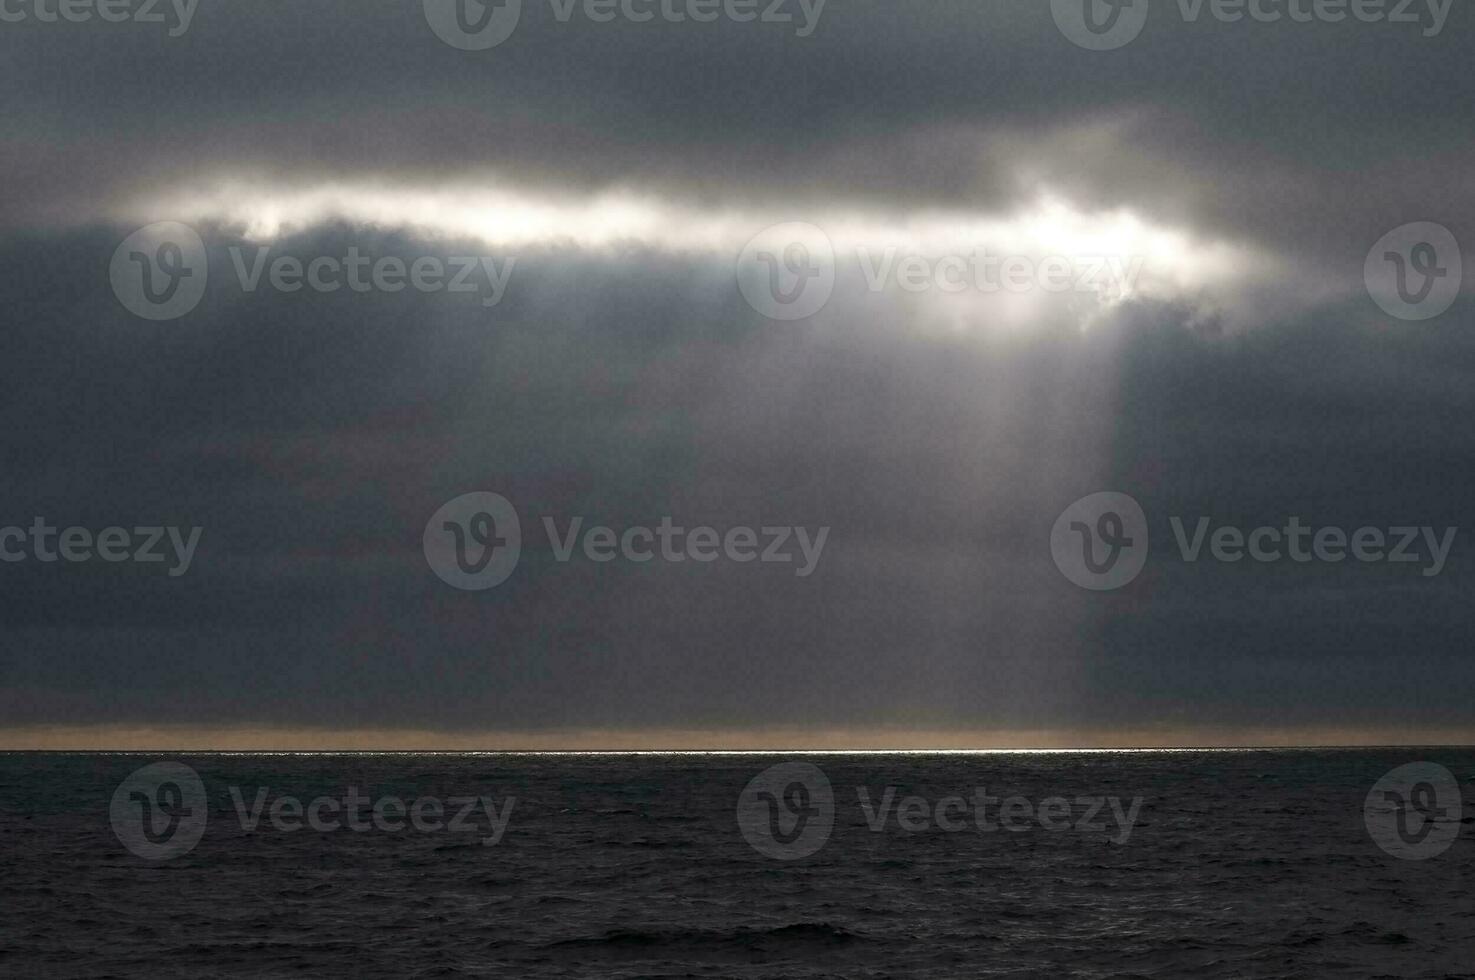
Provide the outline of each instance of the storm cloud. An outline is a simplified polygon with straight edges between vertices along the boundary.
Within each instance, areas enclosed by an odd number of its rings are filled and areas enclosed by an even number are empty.
[[[1062,36],[1047,4],[831,2],[808,37],[784,23],[600,22],[525,0],[516,33],[490,51],[458,51],[431,31],[420,3],[201,3],[177,37],[169,24],[27,19],[0,24],[5,125],[0,133],[0,405],[0,526],[204,528],[187,575],[153,563],[0,562],[0,728],[19,744],[54,725],[472,733],[849,732],[903,740],[961,731],[988,745],[1022,731],[1073,740],[1315,737],[1325,731],[1411,738],[1470,729],[1470,558],[1475,342],[1467,290],[1436,318],[1391,318],[1368,297],[1363,263],[1378,238],[1406,222],[1434,221],[1475,242],[1469,11],[1456,7],[1437,36],[1403,24],[1185,21],[1177,4],[1158,3],[1141,37],[1117,51],[1085,51]],[[962,229],[1041,230],[1028,253],[1099,249],[1102,241],[1157,242],[1134,289],[1115,295],[985,296],[866,282],[867,265],[890,243],[936,260]],[[1407,562],[1184,561],[1168,528],[1170,516],[1217,525],[1462,528],[1438,576]],[[780,563],[559,560],[541,531],[546,516],[561,525],[830,528],[812,576]],[[785,220],[819,224],[839,251],[835,295],[813,316],[781,323],[745,301],[733,268],[748,238]],[[1113,593],[1078,589],[1051,560],[1051,525],[1073,501],[1104,490],[1131,494],[1153,530],[1145,572]],[[438,507],[476,490],[504,495],[521,516],[522,560],[505,584],[482,593],[451,589],[428,567],[421,536]],[[149,321],[125,309],[108,276],[119,243],[142,225],[185,220],[202,236],[210,271],[197,306],[175,320]],[[268,263],[359,254],[403,262],[486,257],[508,273],[503,291],[281,287]]]

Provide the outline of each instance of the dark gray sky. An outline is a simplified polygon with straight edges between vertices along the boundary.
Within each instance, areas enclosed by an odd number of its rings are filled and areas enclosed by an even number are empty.
[[[184,33],[167,24],[0,22],[0,309],[0,525],[204,527],[188,573],[137,563],[0,562],[0,732],[13,744],[39,744],[41,726],[481,733],[616,732],[837,732],[916,745],[961,732],[981,746],[1029,733],[1071,741],[1474,734],[1470,542],[1462,529],[1439,576],[1392,563],[1184,563],[1168,519],[1255,526],[1465,527],[1475,513],[1475,318],[1466,288],[1448,311],[1422,322],[1388,317],[1367,294],[1363,261],[1381,236],[1408,222],[1439,222],[1467,247],[1475,240],[1475,82],[1470,11],[1457,4],[1437,37],[1412,24],[1185,22],[1176,3],[1155,0],[1143,35],[1119,51],[1088,52],[1065,39],[1047,3],[831,0],[810,37],[783,23],[560,23],[545,0],[525,0],[516,33],[491,51],[459,51],[432,33],[419,3],[201,2]],[[847,221],[918,235],[953,222],[1013,222],[1059,253],[1082,245],[1041,225],[1041,201],[1063,202],[1089,232],[1124,214],[1168,243],[1148,260],[1141,293],[1099,308],[1052,296],[1020,314],[866,285],[846,263]],[[807,579],[785,565],[556,562],[539,527],[542,515],[610,525],[829,526],[823,560]],[[241,290],[230,248],[281,255],[515,258],[501,304],[446,293]],[[770,321],[745,302],[733,275],[736,253],[765,223],[820,223],[840,244],[841,280],[824,311],[798,323]],[[523,562],[500,588],[463,594],[435,577],[421,550],[426,521],[449,499],[475,490],[504,494],[522,515]],[[1153,532],[1147,570],[1118,592],[1089,592],[1066,581],[1050,557],[1051,526],[1072,501],[1108,489],[1136,497]],[[141,224],[188,220],[207,245],[210,283],[197,309],[154,323],[124,309],[109,283],[113,250]],[[594,244],[609,200],[641,202],[640,231]]]

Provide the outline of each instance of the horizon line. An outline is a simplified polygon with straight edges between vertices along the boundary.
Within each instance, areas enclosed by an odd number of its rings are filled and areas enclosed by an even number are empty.
[[[791,727],[711,729],[587,729],[457,732],[416,729],[335,729],[286,726],[178,726],[107,724],[0,727],[0,752],[151,754],[175,753],[224,754],[664,755],[804,755],[1007,754],[1313,750],[1475,747],[1475,729],[1454,726],[1401,729],[1391,727],[1213,727],[1108,731],[1076,729],[980,730],[910,729],[905,727],[805,729]]]
[[[810,756],[937,755],[1011,755],[1283,752],[1288,751],[1388,751],[1404,749],[1475,749],[1475,743],[1308,744],[1215,746],[1150,746],[946,749],[829,749],[825,748],[763,749],[613,749],[591,750],[517,749],[284,749],[111,748],[19,749],[0,747],[0,755],[186,755],[257,756],[284,755],[319,756],[381,755],[450,756],[549,756],[570,757],[593,756],[773,756],[806,755]]]

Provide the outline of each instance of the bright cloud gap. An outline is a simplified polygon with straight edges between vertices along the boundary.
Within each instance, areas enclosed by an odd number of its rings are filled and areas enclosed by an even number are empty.
[[[1046,193],[1004,214],[930,210],[908,212],[777,203],[758,207],[700,206],[627,191],[567,197],[478,183],[421,187],[379,182],[337,183],[295,186],[231,180],[195,186],[127,206],[117,217],[136,222],[171,220],[228,227],[254,241],[269,242],[333,222],[405,230],[428,240],[473,241],[494,249],[574,249],[603,251],[640,247],[684,253],[735,256],[765,228],[800,221],[821,229],[842,265],[853,259],[869,265],[911,257],[971,257],[983,252],[994,259],[1017,257],[1037,263],[1054,258],[1075,262],[1102,260],[1135,270],[1130,288],[1111,297],[1109,303],[1135,297],[1201,299],[1263,275],[1269,264],[1251,249],[1153,223],[1125,209],[1093,211]]]

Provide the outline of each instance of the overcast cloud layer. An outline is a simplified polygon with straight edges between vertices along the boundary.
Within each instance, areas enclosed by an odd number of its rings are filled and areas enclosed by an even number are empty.
[[[1456,4],[1437,37],[1405,24],[1185,23],[1177,5],[1158,0],[1142,37],[1118,51],[1086,52],[1063,37],[1046,3],[832,0],[807,38],[788,23],[560,23],[547,3],[526,0],[516,34],[491,51],[459,51],[432,34],[419,3],[201,3],[180,37],[158,24],[0,22],[0,310],[0,525],[203,527],[188,573],[157,564],[0,563],[0,730],[52,725],[262,726],[476,731],[766,729],[1143,732],[1475,730],[1470,709],[1475,323],[1467,287],[1446,313],[1418,323],[1388,317],[1366,293],[1363,262],[1379,237],[1404,223],[1430,220],[1475,243],[1470,11]],[[1093,229],[1125,216],[1170,244],[1128,296],[1046,296],[1023,307],[866,285],[837,225],[854,217],[903,237],[951,224],[1033,220],[1052,201]],[[1168,518],[1223,524],[1461,528],[1439,575],[1410,564],[1181,561]],[[593,524],[831,528],[812,576],[780,564],[555,561],[542,517]],[[446,292],[242,289],[235,265],[262,247],[272,256],[489,257],[511,271],[498,304]],[[835,297],[813,318],[775,323],[743,299],[733,269],[742,242],[772,221],[818,221],[843,247]],[[1108,489],[1136,497],[1154,532],[1146,571],[1121,591],[1096,593],[1067,582],[1050,557],[1051,525],[1073,500]],[[472,490],[504,494],[522,516],[523,562],[499,589],[459,593],[427,568],[421,536],[437,508]],[[109,282],[115,248],[141,224],[189,220],[208,247],[209,286],[188,316],[154,323],[125,310]],[[455,220],[479,193],[557,215],[518,237],[496,210],[484,225]],[[640,228],[590,245],[594,215]],[[304,195],[327,193],[342,206],[305,215]]]

